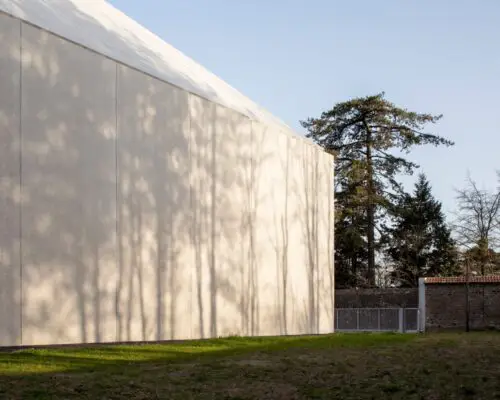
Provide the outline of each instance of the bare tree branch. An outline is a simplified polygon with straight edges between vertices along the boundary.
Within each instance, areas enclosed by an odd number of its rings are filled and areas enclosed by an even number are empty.
[[[473,251],[476,256],[476,262],[479,266],[483,275],[491,263],[491,253],[500,243],[500,190],[491,191],[479,188],[476,182],[475,182],[468,173],[465,188],[456,190],[458,206],[454,226],[457,243],[468,252]]]

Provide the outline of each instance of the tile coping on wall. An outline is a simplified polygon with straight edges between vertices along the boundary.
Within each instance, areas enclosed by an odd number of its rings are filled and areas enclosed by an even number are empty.
[[[424,278],[424,284],[462,284],[466,282],[466,276],[456,276],[454,277],[430,277]],[[486,276],[471,276],[469,279],[469,283],[478,283],[482,284],[493,283],[500,283],[500,275],[488,275]]]

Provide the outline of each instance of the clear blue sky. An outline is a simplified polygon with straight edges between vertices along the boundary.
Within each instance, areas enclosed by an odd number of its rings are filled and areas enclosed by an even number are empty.
[[[429,130],[457,142],[453,148],[421,148],[410,155],[430,178],[436,196],[443,202],[446,212],[454,209],[454,187],[462,187],[468,169],[479,184],[494,189],[497,185],[495,170],[500,168],[500,0],[411,0],[349,1],[327,0],[264,0],[242,1],[218,0],[111,0],[112,4],[214,73],[297,130],[303,132],[298,120],[316,116],[336,103],[351,98],[385,91],[387,99],[414,111],[444,114],[443,120]]]

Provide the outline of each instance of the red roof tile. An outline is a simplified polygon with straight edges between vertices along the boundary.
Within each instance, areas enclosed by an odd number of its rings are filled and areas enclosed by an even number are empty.
[[[426,284],[440,284],[465,283],[465,276],[457,276],[453,277],[429,277],[423,279]],[[470,283],[500,283],[500,275],[490,275],[486,276],[471,276],[469,280]]]

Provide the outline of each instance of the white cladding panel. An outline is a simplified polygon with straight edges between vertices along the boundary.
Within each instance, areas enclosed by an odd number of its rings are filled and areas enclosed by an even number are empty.
[[[190,228],[191,246],[192,250],[190,264],[192,271],[192,293],[193,311],[192,315],[193,331],[193,337],[198,338],[212,337],[217,336],[216,267],[216,247],[217,239],[215,229],[215,220],[216,204],[213,200],[216,191],[215,180],[217,169],[216,159],[215,122],[215,104],[196,96],[190,95],[189,100],[190,128],[190,213],[191,219]]]
[[[21,38],[20,31],[21,24],[19,20],[0,14],[0,322],[0,345],[16,345],[21,343],[21,305],[20,231],[20,84],[21,80],[20,61]]]
[[[189,212],[189,135],[188,94],[180,89],[120,65],[118,75],[118,174],[119,224],[118,325],[117,340],[159,340],[191,337],[191,288]]]
[[[258,296],[265,301],[266,307],[261,309],[259,322],[260,334],[267,335],[273,335],[286,334],[290,316],[287,305],[289,301],[288,261],[287,230],[288,221],[287,216],[288,188],[288,155],[289,137],[276,130],[267,127],[258,123],[253,123],[253,178],[254,206],[254,240],[256,249],[254,262],[257,267],[257,278],[259,286]]]
[[[285,124],[221,79],[120,11],[104,0],[0,0],[0,12],[5,12],[50,32],[93,50],[112,59],[177,86],[187,91],[198,95],[262,122],[286,128]]]
[[[318,226],[319,278],[318,299],[319,303],[318,308],[318,333],[328,333],[333,332],[335,307],[334,300],[335,278],[334,274],[333,241],[334,230],[333,209],[333,186],[334,170],[333,157],[319,148],[314,150],[318,163]]]
[[[23,194],[22,225],[23,295],[22,312],[23,344],[37,344],[115,340],[114,297],[116,270],[116,202],[115,157],[115,97],[116,67],[114,62],[24,23],[22,33],[22,187]]]
[[[131,341],[198,338],[232,335],[268,335],[322,333],[333,331],[333,159],[323,151],[279,127],[250,120],[246,116],[113,61],[28,24],[0,14],[0,90],[8,96],[0,96],[0,133],[2,140],[0,166],[1,229],[0,234],[0,318],[0,345]]]

